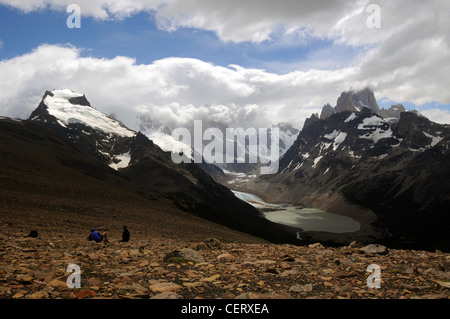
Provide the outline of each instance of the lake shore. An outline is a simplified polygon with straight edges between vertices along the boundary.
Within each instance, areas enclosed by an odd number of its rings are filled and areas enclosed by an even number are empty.
[[[349,217],[330,213],[314,208],[307,208],[302,206],[287,204],[288,203],[274,204],[268,203],[256,195],[250,193],[239,191],[232,191],[236,196],[257,208],[262,212],[267,219],[273,222],[285,225],[302,228],[305,231],[323,231],[333,233],[348,233],[360,231],[361,224],[357,221]]]

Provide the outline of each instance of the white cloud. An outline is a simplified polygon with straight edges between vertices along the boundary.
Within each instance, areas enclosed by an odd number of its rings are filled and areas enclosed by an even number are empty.
[[[376,97],[420,104],[434,101],[444,104],[450,104],[450,63],[450,21],[446,15],[450,10],[450,2],[446,0],[422,1],[377,1],[381,9],[381,29],[369,29],[366,24],[368,0],[350,1],[277,1],[261,0],[257,2],[242,0],[218,1],[208,0],[100,1],[78,0],[84,14],[99,19],[122,19],[143,11],[152,12],[160,28],[170,31],[185,27],[214,31],[221,40],[234,42],[249,41],[295,41],[296,36],[301,44],[309,37],[328,38],[340,45],[361,46],[365,49],[353,62],[342,68],[329,67],[328,62],[320,69],[303,67],[301,71],[292,70],[281,75],[237,66],[222,67],[194,59],[169,58],[156,61],[149,65],[137,65],[132,58],[101,59],[82,57],[79,48],[44,45],[29,53],[10,60],[0,61],[0,97],[1,113],[12,116],[26,117],[37,105],[45,89],[65,87],[84,93],[102,111],[115,114],[129,125],[133,125],[136,114],[147,114],[156,119],[169,121],[175,125],[187,121],[204,117],[221,118],[237,125],[246,124],[256,126],[268,125],[278,121],[294,122],[299,127],[312,112],[320,112],[320,107],[326,103],[334,104],[342,91],[370,86],[376,92]],[[5,4],[26,12],[49,9],[62,11],[73,0],[0,0],[0,4]]]
[[[0,0],[0,3],[9,7],[15,8],[26,13],[51,9],[49,10],[61,11],[65,12],[67,7],[71,4],[75,3],[81,7],[81,11],[84,16],[89,16],[99,20],[114,19],[124,19],[143,11],[149,12],[156,9],[168,1],[160,0],[94,0],[96,1],[88,0],[19,0]]]
[[[398,90],[402,94],[406,93],[398,83],[415,83],[418,87],[411,87],[409,95],[414,97],[417,91],[424,90],[424,95],[417,94],[418,99],[429,96],[440,96],[448,101],[450,96],[440,94],[440,87],[450,85],[448,78],[428,88],[426,83],[420,83],[420,73],[417,80],[411,80],[411,73],[394,70],[390,73],[370,75],[360,79],[368,66],[362,62],[344,69],[297,71],[281,75],[255,69],[248,69],[238,66],[221,67],[195,59],[183,58],[166,58],[147,65],[137,65],[134,59],[120,56],[113,59],[83,57],[80,49],[70,46],[42,45],[30,53],[7,60],[0,61],[0,114],[13,117],[27,118],[37,106],[45,90],[68,88],[86,95],[94,107],[108,114],[114,114],[131,128],[137,129],[136,117],[143,115],[175,127],[188,126],[196,119],[203,119],[223,121],[233,127],[268,127],[279,122],[291,122],[300,129],[305,118],[316,112],[320,112],[322,105],[328,102],[333,105],[342,91],[361,88],[367,84],[380,83],[380,91],[375,89],[376,96],[380,98]],[[433,118],[449,119],[433,112]],[[417,68],[417,72],[425,72],[425,65]],[[363,61],[370,64],[370,58]]]
[[[170,31],[174,31],[182,27],[186,27],[214,31],[222,40],[237,42],[248,41],[259,42],[270,40],[275,31],[283,29],[285,35],[295,34],[300,39],[306,36],[327,37],[339,43],[354,45],[361,45],[379,43],[411,26],[427,29],[431,26],[448,26],[447,14],[450,8],[450,3],[446,0],[432,0],[428,1],[414,0],[393,1],[385,0],[376,1],[381,10],[382,27],[378,29],[368,29],[366,22],[371,13],[366,11],[372,1],[368,0],[342,1],[338,0],[281,0],[277,1],[267,0],[230,0],[226,1],[218,0],[98,0],[78,0],[83,15],[101,19],[124,19],[140,12],[153,12],[160,28]],[[1,4],[26,12],[50,9],[64,11],[74,0],[0,0]],[[443,36],[448,29],[439,28],[439,34]],[[412,34],[415,38],[418,34]]]
[[[315,74],[302,73],[283,75],[271,74],[263,71],[240,68],[225,68],[194,59],[180,58],[169,58],[156,61],[149,65],[137,65],[134,59],[123,57],[117,57],[113,59],[100,59],[88,57],[82,57],[79,49],[68,46],[42,45],[32,52],[12,59],[0,61],[0,73],[3,75],[0,80],[0,113],[7,116],[26,118],[38,104],[45,90],[51,90],[57,88],[69,88],[77,92],[84,93],[95,107],[108,114],[113,113],[128,125],[134,126],[136,116],[147,115],[154,119],[178,125],[198,119],[208,118],[224,121],[234,125],[245,126],[265,127],[278,120],[293,120],[300,125],[305,117],[310,115],[311,109],[298,108],[297,115],[294,119],[291,110],[287,115],[279,111],[283,108],[290,110],[303,105],[314,105],[304,99],[308,95],[308,100],[316,98],[313,93],[306,95],[306,87],[303,83],[314,81]]]
[[[450,111],[448,110],[444,110],[436,108],[432,108],[434,109],[431,109],[420,111],[421,114],[425,116],[432,121],[437,123],[446,124],[450,124]]]

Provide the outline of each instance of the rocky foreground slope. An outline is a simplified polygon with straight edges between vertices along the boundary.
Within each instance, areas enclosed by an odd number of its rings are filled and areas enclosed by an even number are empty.
[[[135,236],[127,243],[118,242],[119,234],[112,232],[108,244],[88,242],[83,234],[41,233],[39,238],[26,238],[26,233],[12,229],[7,225],[1,225],[0,232],[0,298],[17,299],[86,299],[197,299],[301,299],[305,298],[342,299],[367,299],[371,298],[406,299],[448,299],[450,295],[450,254],[445,253],[387,249],[381,246],[362,247],[355,243],[342,248],[327,248],[319,244],[300,247],[291,245],[253,244],[222,242],[216,239],[194,242],[156,237]],[[81,270],[81,288],[67,288],[67,281],[71,273],[66,272],[69,264],[77,264]],[[377,264],[381,271],[381,288],[369,288],[367,282],[371,273],[367,272],[367,266]],[[185,255],[173,253],[177,250]]]

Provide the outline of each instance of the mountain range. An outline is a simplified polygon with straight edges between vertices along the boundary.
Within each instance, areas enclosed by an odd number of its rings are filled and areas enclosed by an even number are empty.
[[[450,126],[434,123],[416,112],[404,111],[403,105],[394,105],[389,109],[379,109],[372,90],[367,90],[343,92],[335,107],[325,105],[320,116],[315,114],[308,118],[292,147],[280,159],[278,173],[248,180],[242,188],[260,195],[269,201],[294,203],[352,217],[361,223],[361,231],[339,237],[315,233],[303,235],[342,241],[363,237],[367,239],[401,247],[419,247],[425,249],[450,249],[450,216],[447,211],[450,203],[450,149]]]
[[[114,188],[114,193],[127,199],[133,194],[141,202],[139,210],[142,211],[142,202],[148,202],[148,210],[139,215],[143,224],[147,223],[155,213],[153,207],[172,212],[171,221],[178,214],[178,225],[187,214],[207,220],[232,231],[238,231],[274,242],[295,242],[295,230],[269,221],[254,207],[239,199],[227,188],[216,182],[202,169],[203,165],[188,163],[175,164],[171,159],[170,153],[164,151],[141,133],[129,129],[115,119],[100,112],[92,107],[85,96],[68,90],[55,90],[45,92],[41,102],[27,120],[0,119],[2,149],[5,163],[11,163],[3,168],[2,176],[3,202],[9,207],[14,206],[11,202],[19,199],[6,197],[19,177],[18,172],[27,171],[30,166],[35,173],[48,180],[41,183],[52,186],[52,194],[57,194],[60,201],[62,196],[67,196],[67,201],[71,201],[72,193],[84,192],[83,188]],[[22,190],[25,196],[33,198],[51,210],[54,199],[53,195],[39,197],[43,188],[36,185]],[[96,198],[95,194],[88,194],[90,199],[80,203],[84,214],[91,207],[95,215]],[[74,174],[78,176],[74,180],[80,180],[79,174],[90,177],[73,189],[71,187]],[[54,173],[69,169],[66,177],[61,182],[61,175]],[[77,210],[73,202],[60,204]],[[134,205],[130,205],[128,214],[132,217]],[[121,205],[112,208],[115,215]],[[12,161],[19,154],[20,160]],[[51,167],[40,163],[52,163]],[[35,181],[31,179],[27,184],[31,184]],[[72,192],[64,194],[66,189]],[[176,231],[184,231],[182,227]]]
[[[218,174],[211,174],[215,179],[219,181],[229,180],[233,173],[256,174],[261,163],[251,163],[247,157],[245,161],[238,160],[238,150],[245,154],[250,154],[259,158],[262,154],[255,153],[249,146],[248,139],[244,140],[236,139],[235,144],[236,151],[233,156],[233,160],[228,163],[224,161],[212,163],[221,169],[222,173]],[[180,142],[171,135],[176,128],[166,123],[162,123],[147,116],[142,116],[138,118],[138,126],[141,133],[145,135],[164,150],[168,152],[172,151],[174,145],[180,145]],[[300,131],[288,123],[279,123],[269,128],[271,129],[275,128],[279,130],[278,148],[277,152],[279,156],[284,154],[294,142],[299,132]],[[222,138],[215,136],[216,142],[221,145],[227,144],[225,139],[227,129],[241,129],[245,130],[249,128],[235,128],[220,122],[205,119],[201,121],[202,125],[202,135],[209,129],[215,129],[219,131]],[[195,130],[194,123],[185,127],[191,134],[191,141],[190,145],[194,145],[194,134]],[[270,135],[271,131],[269,130],[267,144],[267,154],[271,154],[272,145]],[[220,153],[220,158],[224,158],[226,153],[226,149],[215,149],[215,151]],[[202,141],[201,149],[208,145],[209,141]],[[193,152],[200,152],[192,146]]]
[[[176,141],[171,135],[173,128],[148,118],[140,118],[139,132],[130,129],[118,120],[95,109],[84,95],[65,89],[45,92],[41,102],[27,120],[0,118],[2,160],[6,164],[0,173],[2,180],[2,203],[11,210],[21,200],[19,193],[24,191],[33,205],[39,204],[49,211],[59,207],[80,212],[86,219],[99,200],[92,191],[97,188],[117,196],[111,203],[115,215],[121,210],[120,198],[131,204],[133,198],[140,203],[137,212],[131,212],[143,225],[156,218],[154,207],[170,213],[170,221],[177,225],[169,231],[183,231],[191,221],[189,216],[213,223],[223,231],[240,232],[277,243],[305,244],[320,242],[332,245],[341,245],[356,241],[371,243],[375,242],[403,248],[435,249],[450,250],[450,218],[448,213],[450,181],[449,156],[450,126],[433,123],[415,111],[406,111],[401,104],[393,105],[388,109],[380,109],[371,89],[342,92],[334,108],[329,104],[324,105],[321,114],[313,114],[307,118],[301,132],[285,122],[275,126],[280,129],[279,168],[277,174],[257,175],[258,164],[237,162],[218,165],[211,163],[174,163],[171,158],[171,149]],[[300,206],[318,208],[328,212],[351,217],[361,224],[359,231],[341,234],[303,230],[270,222],[261,211],[236,197],[230,188],[258,195],[270,203],[287,203]],[[204,122],[204,128],[216,128],[224,133],[228,127],[222,123]],[[79,192],[86,195],[78,208],[71,197]],[[249,151],[248,145],[242,143],[235,146]],[[52,194],[57,194],[59,204],[55,206]],[[166,218],[158,214],[158,220]],[[40,178],[31,178],[35,173]]]

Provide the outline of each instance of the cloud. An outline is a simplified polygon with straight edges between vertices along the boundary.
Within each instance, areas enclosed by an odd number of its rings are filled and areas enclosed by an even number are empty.
[[[431,109],[420,111],[421,114],[425,116],[430,120],[437,123],[445,124],[449,124],[450,122],[450,111],[448,110],[444,110],[436,108],[432,108],[434,109]]]
[[[418,106],[433,101],[443,104],[450,104],[450,63],[450,21],[446,15],[450,10],[450,2],[445,0],[423,1],[377,1],[381,9],[381,29],[371,29],[366,26],[368,0],[352,1],[278,1],[260,0],[256,6],[254,1],[238,0],[222,1],[205,0],[117,1],[107,0],[99,1],[79,0],[83,14],[99,19],[124,19],[140,12],[150,12],[160,28],[172,32],[185,27],[213,31],[222,41],[259,43],[265,41],[277,42],[283,45],[288,41],[295,47],[296,37],[303,46],[311,39],[329,39],[337,45],[361,47],[360,54],[350,63],[340,68],[330,67],[331,63],[325,62],[323,67],[304,67],[277,74],[262,70],[245,68],[235,65],[223,67],[195,59],[179,58],[165,58],[146,65],[138,65],[131,57],[118,57],[111,59],[84,57],[80,49],[68,46],[44,45],[27,54],[8,60],[0,61],[0,110],[4,115],[27,117],[36,106],[45,90],[62,87],[85,93],[94,106],[107,113],[114,113],[128,125],[133,126],[137,115],[147,115],[155,119],[180,125],[194,119],[209,118],[226,121],[232,125],[262,127],[281,121],[293,122],[299,129],[305,118],[316,112],[326,103],[334,104],[342,91],[370,86],[375,92],[377,98],[389,98],[396,101],[414,103]],[[22,1],[0,0],[4,4],[25,12],[40,10],[63,10],[72,0],[26,0]],[[438,113],[428,110],[428,114],[438,118]]]
[[[0,72],[3,76],[0,80],[0,113],[7,116],[26,118],[37,105],[45,91],[57,88],[69,88],[77,92],[84,93],[95,107],[108,114],[113,113],[126,124],[132,127],[136,125],[136,117],[144,115],[163,122],[171,123],[175,126],[184,125],[196,119],[216,119],[240,127],[250,126],[259,127],[266,127],[271,125],[273,121],[292,119],[292,112],[285,114],[279,113],[280,107],[293,108],[306,104],[301,95],[306,93],[304,85],[295,85],[294,82],[303,83],[293,74],[282,76],[261,71],[234,67],[225,68],[194,59],[182,58],[166,58],[147,65],[137,65],[134,59],[126,57],[117,57],[113,59],[101,59],[89,57],[82,57],[82,50],[71,46],[42,45],[30,53],[0,62]],[[299,107],[296,122],[300,124],[311,111]],[[297,74],[305,79],[313,75]],[[315,98],[312,94],[307,99]]]
[[[390,92],[404,94],[400,83],[411,83],[411,74],[394,70],[390,73],[366,77],[361,81],[361,72],[370,67],[362,62],[339,70],[321,70],[295,71],[280,75],[261,70],[244,68],[237,65],[222,67],[196,59],[182,58],[167,58],[155,61],[151,64],[136,64],[136,59],[120,56],[113,59],[84,57],[83,50],[72,46],[42,45],[31,52],[8,60],[0,61],[0,114],[13,117],[26,118],[37,106],[45,91],[60,88],[68,88],[86,95],[92,105],[101,111],[115,116],[133,129],[138,129],[137,117],[146,116],[174,127],[189,126],[197,119],[214,120],[226,123],[233,127],[269,127],[280,122],[289,122],[301,129],[305,118],[321,110],[321,106],[328,102],[333,105],[342,91],[354,88],[358,89],[368,84],[379,83],[380,90],[375,89],[376,96],[380,98]],[[420,74],[416,74],[418,87],[412,87],[408,95],[413,96],[422,89],[428,94],[417,94],[419,101],[425,96],[440,96],[440,86],[449,86],[449,80],[445,78],[438,85],[427,87],[427,83],[420,82]],[[441,114],[427,110],[432,118],[448,121],[448,113]],[[426,67],[412,68],[418,72],[426,72]],[[450,96],[441,94],[444,100],[449,100]],[[370,64],[372,59],[362,60]],[[394,96],[394,100],[401,100]]]
[[[447,12],[450,8],[450,3],[445,0],[432,0],[428,1],[412,0],[396,1],[378,0],[377,4],[381,11],[381,29],[369,29],[366,22],[372,13],[366,10],[371,3],[370,0],[341,1],[337,0],[319,0],[315,1],[287,0],[274,1],[270,0],[225,0],[123,0],[119,1],[107,0],[78,0],[77,4],[82,8],[82,14],[102,20],[109,19],[125,19],[141,12],[151,13],[160,28],[169,31],[175,31],[180,28],[192,28],[213,31],[224,41],[238,42],[249,41],[259,43],[265,41],[277,40],[271,36],[296,36],[299,42],[306,37],[328,38],[340,43],[356,46],[381,43],[395,35],[400,35],[405,28],[416,28],[417,33],[409,33],[409,36],[402,38],[402,43],[422,35],[421,29],[437,28],[438,35],[444,35],[448,28]],[[45,10],[65,11],[67,7],[74,0],[0,0],[0,4],[26,12]]]
[[[61,11],[65,12],[68,6],[75,3],[81,7],[82,14],[99,20],[116,19],[120,20],[121,19],[128,18],[140,12],[150,12],[156,9],[168,1],[158,0],[123,0],[119,1],[115,0],[98,0],[94,1],[90,0],[78,0],[74,2],[74,0],[0,0],[0,4],[19,10],[25,13],[47,10]]]

